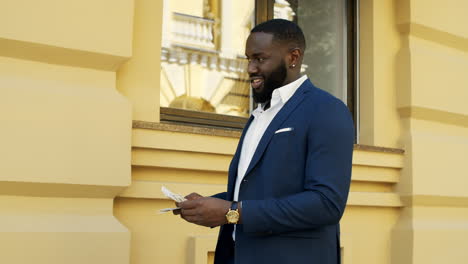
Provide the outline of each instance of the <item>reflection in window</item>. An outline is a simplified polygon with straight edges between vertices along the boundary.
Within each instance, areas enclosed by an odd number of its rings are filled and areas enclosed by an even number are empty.
[[[308,76],[315,85],[329,92],[347,103],[347,48],[346,9],[345,0],[280,0],[275,0],[274,13],[275,18],[281,18],[295,21],[300,26],[304,33],[307,46],[303,63],[303,69]]]
[[[244,57],[245,41],[254,25],[254,0],[233,1],[229,0],[179,0],[175,1],[165,0],[163,15],[163,31],[161,61],[161,92],[160,101],[161,107],[169,107],[239,116],[248,116],[250,103],[250,85],[246,71],[247,63]]]

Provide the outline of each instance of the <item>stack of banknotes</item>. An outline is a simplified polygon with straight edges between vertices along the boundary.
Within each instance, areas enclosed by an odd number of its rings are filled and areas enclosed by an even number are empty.
[[[161,190],[166,197],[175,201],[176,202],[182,202],[187,200],[181,195],[172,192],[164,186],[162,186]],[[160,209],[159,212],[162,213],[163,213],[175,210],[180,209],[180,207],[176,207],[174,208],[168,208]]]

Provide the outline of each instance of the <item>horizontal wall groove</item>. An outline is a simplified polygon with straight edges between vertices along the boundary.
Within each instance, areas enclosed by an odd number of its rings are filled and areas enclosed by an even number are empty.
[[[420,24],[416,23],[406,23],[398,25],[399,31],[403,34],[408,34],[415,37],[436,43],[445,46],[464,52],[468,52],[468,38],[461,36],[453,34]]]
[[[228,155],[201,153],[183,151],[165,150],[155,149],[133,148],[132,151],[132,166],[161,167],[167,168],[190,169],[196,170],[217,171],[223,172],[227,170],[231,161],[232,157]]]
[[[141,146],[134,146],[133,145],[132,150],[139,150],[158,151],[177,152],[181,153],[192,154],[206,154],[211,155],[224,156],[232,158],[233,154],[211,151],[201,150],[186,148],[172,148],[165,146],[152,147],[143,145]]]
[[[139,181],[132,181],[132,185],[118,195],[118,197],[126,198],[149,199],[158,199],[169,200],[161,191],[161,187],[164,186],[176,193],[186,195],[195,192],[205,196],[215,194],[226,190],[226,184],[203,184],[183,183],[167,182],[145,181],[137,180]],[[402,207],[403,205],[398,194],[389,192],[350,192],[348,200],[348,205],[353,206],[393,207]]]
[[[132,125],[134,129],[145,129],[161,131],[166,131],[182,133],[188,133],[204,135],[218,136],[223,137],[227,137],[240,138],[241,134],[241,131],[237,129],[217,128],[212,128],[197,126],[189,125],[173,124],[154,122],[142,121],[138,120],[134,120]]]
[[[468,207],[468,196],[454,196],[432,195],[415,195],[409,196],[403,195],[401,198],[406,206],[441,207]]]
[[[353,166],[358,165],[372,167],[392,168],[399,169],[403,168],[404,158],[404,154],[390,153],[369,152],[365,151],[354,151],[353,156]]]
[[[15,58],[25,60],[29,60],[51,64],[80,67],[108,71],[114,71],[118,69],[122,63],[129,59],[129,57],[95,52],[86,50],[79,50],[41,44],[8,39],[0,38],[0,56]]]
[[[41,182],[31,182],[9,181],[0,181],[0,195],[20,196],[31,197],[55,197],[78,198],[113,198],[120,192],[130,185],[130,181],[122,182],[120,186],[115,183],[111,183],[99,185],[95,184],[80,184],[75,182],[65,183]]]
[[[352,206],[362,206],[383,207],[404,207],[400,197],[397,193],[389,192],[350,192],[349,195],[347,205]]]
[[[161,188],[163,185],[175,193],[178,193],[183,195],[187,195],[193,192],[201,193],[199,194],[204,195],[212,195],[221,192],[225,191],[227,185],[223,184],[205,184],[183,183],[167,182],[145,181],[137,180],[139,181],[132,181],[132,184],[126,189],[117,196],[121,197],[132,198],[155,199],[169,199],[162,193]]]
[[[430,121],[434,121],[440,123],[458,126],[463,127],[468,127],[468,115],[440,110],[432,108],[423,107],[415,106],[408,106],[406,107],[402,107],[398,109],[400,116],[404,118],[412,118],[422,120]]]
[[[220,137],[226,140],[225,137],[231,137],[236,146],[241,135],[241,131],[222,128],[208,128],[195,126],[191,125],[171,124],[133,120],[133,129],[134,139],[133,146],[141,146],[148,143],[146,140],[152,136],[160,136],[166,133],[176,133],[180,136],[192,137],[194,136],[201,136],[206,140],[215,137]],[[354,150],[400,154],[404,153],[404,149],[358,144],[354,144]],[[235,149],[234,150],[228,153],[233,153]],[[230,134],[228,136],[224,133]]]

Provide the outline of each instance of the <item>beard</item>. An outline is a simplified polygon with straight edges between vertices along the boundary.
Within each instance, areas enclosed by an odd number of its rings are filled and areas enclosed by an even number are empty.
[[[278,88],[282,86],[286,78],[287,74],[287,69],[284,63],[280,63],[278,67],[271,72],[268,76],[262,76],[264,80],[264,86],[262,90],[258,92],[252,90],[253,94],[253,98],[256,103],[262,103],[269,102],[271,99],[273,91]]]

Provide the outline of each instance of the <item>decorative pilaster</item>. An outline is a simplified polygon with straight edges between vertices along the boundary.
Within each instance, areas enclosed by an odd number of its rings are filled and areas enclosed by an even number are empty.
[[[468,257],[468,225],[468,194],[466,190],[468,183],[466,162],[468,155],[468,107],[466,103],[468,96],[468,74],[468,32],[466,28],[468,21],[464,11],[468,8],[467,2],[451,0],[442,2],[436,1],[410,0],[412,1],[398,1],[397,18],[402,41],[400,50],[396,59],[398,94],[397,106],[403,126],[402,141],[406,149],[405,163],[399,188],[405,207],[398,223],[394,230],[392,264],[464,263]]]
[[[130,182],[131,109],[129,103],[116,89],[116,69],[131,56],[132,35],[133,1],[92,0],[62,1],[7,0],[2,2],[0,13],[0,114],[1,125],[0,146],[0,263],[19,264],[33,263],[40,264],[99,264],[103,263],[130,264],[130,232],[113,216],[113,200]]]

